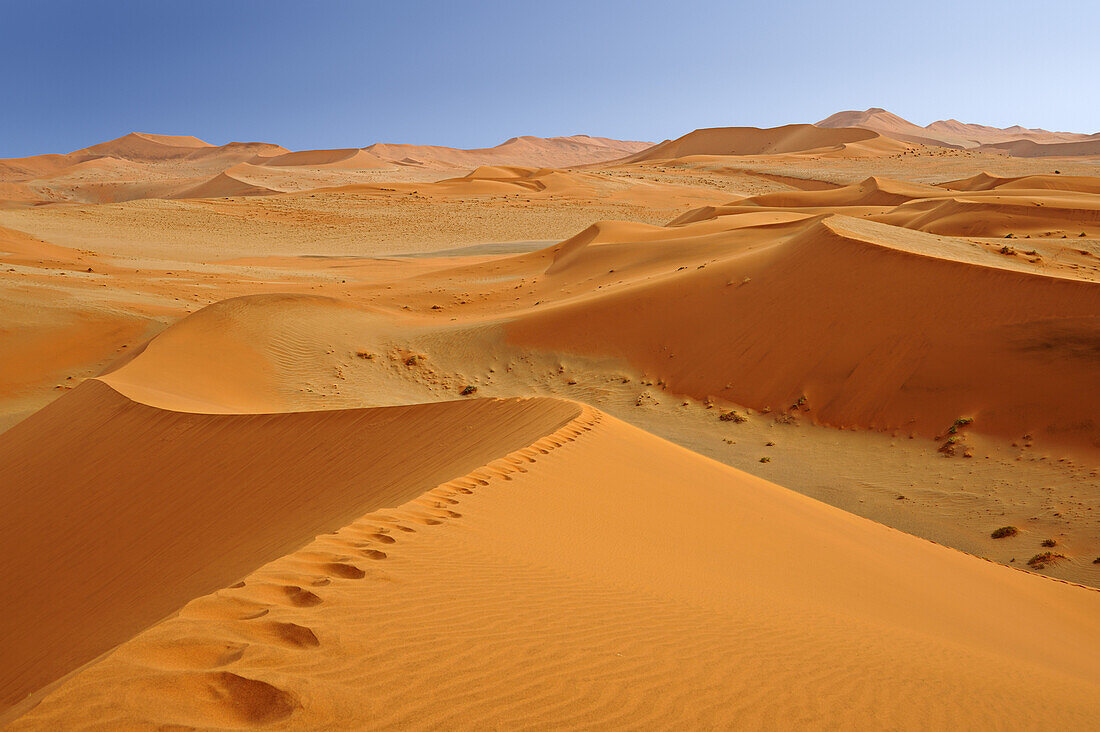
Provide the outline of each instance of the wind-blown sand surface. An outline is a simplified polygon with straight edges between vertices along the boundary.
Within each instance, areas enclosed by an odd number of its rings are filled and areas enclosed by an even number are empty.
[[[924,709],[919,726],[989,723],[1085,725],[1100,711],[1097,692],[1100,594],[1015,571],[940,547],[839,511],[683,450],[590,409],[554,432],[392,510],[371,513],[246,577],[239,585],[190,602],[177,616],[151,628],[57,689],[12,728],[44,729],[66,724],[78,708],[93,728],[175,725],[230,728],[259,723],[276,727],[510,726],[552,719],[558,724],[641,727],[674,723],[788,725],[827,719],[837,725],[913,726],[912,708]],[[267,506],[265,515],[297,514],[300,505]]]
[[[0,721],[18,729],[612,726],[1087,727],[1100,711],[1100,573],[1100,371],[1100,182],[1087,159],[1051,161],[889,139],[876,131],[798,126],[702,130],[643,151],[603,138],[521,138],[478,152],[390,147],[296,152],[256,143],[215,147],[193,138],[136,135],[67,155],[4,162],[13,185],[70,201],[32,206],[14,196],[0,216],[0,460],[4,578],[20,595],[1,616]],[[618,160],[565,170],[546,155],[594,155],[597,148]],[[1011,539],[989,536],[1003,525],[1018,527]]]

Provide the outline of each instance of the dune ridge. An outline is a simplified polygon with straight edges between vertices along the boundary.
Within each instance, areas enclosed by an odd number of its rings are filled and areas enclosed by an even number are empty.
[[[535,441],[573,419],[580,408],[566,401],[546,399],[469,400],[413,406],[273,414],[201,414],[166,410],[134,402],[97,379],[88,381],[0,436],[0,472],[23,488],[3,495],[2,530],[11,542],[0,562],[5,578],[21,590],[20,602],[5,611],[3,653],[8,661],[0,678],[0,698],[7,709],[31,693],[123,641],[192,598],[231,583],[258,566],[344,524],[371,508],[401,504],[447,479]],[[56,505],[69,507],[43,520]]]
[[[863,111],[852,110],[839,112],[815,123],[820,128],[861,128],[874,131],[887,137],[919,144],[957,148],[1000,149],[1014,155],[1035,155],[1036,145],[1040,150],[1050,144],[1056,145],[1086,142],[1095,136],[1084,134],[1024,128],[1018,125],[1002,128],[970,123],[962,123],[955,119],[939,120],[922,127],[881,108],[874,107]],[[1060,153],[1050,152],[1044,154],[1084,154],[1068,152]],[[1067,150],[1083,149],[1068,146]]]
[[[839,725],[911,726],[911,708],[923,709],[920,724],[986,723],[991,715],[1020,724],[1084,725],[1098,713],[1097,658],[1089,650],[1100,638],[1100,594],[977,559],[852,516],[678,448],[595,410],[586,409],[554,433],[391,510],[370,513],[247,576],[242,583],[198,599],[64,683],[13,725],[13,729],[49,729],[83,708],[103,727],[176,725],[221,728],[260,724],[281,728],[435,726],[482,728],[552,720],[563,725],[652,727],[687,721],[700,726],[751,724],[788,726],[826,717]]]
[[[1088,386],[1094,377],[1092,355],[1100,327],[1100,286],[1065,273],[1046,273],[995,248],[834,213],[784,221],[764,220],[739,229],[735,221],[745,213],[730,213],[728,228],[709,220],[670,226],[666,235],[623,230],[600,245],[596,231],[552,248],[556,260],[546,265],[547,289],[559,289],[613,266],[630,274],[624,256],[651,259],[631,287],[578,297],[512,319],[504,326],[511,342],[521,346],[625,358],[676,393],[783,411],[795,403],[812,405],[811,417],[824,423],[940,435],[958,418],[972,418],[974,429],[1011,439],[1030,433],[1088,450],[1100,449],[1099,394]],[[824,198],[836,190],[782,195]],[[735,203],[736,211],[751,212],[755,207]],[[644,240],[658,240],[661,245],[637,246]],[[1054,369],[1059,379],[1044,378]]]

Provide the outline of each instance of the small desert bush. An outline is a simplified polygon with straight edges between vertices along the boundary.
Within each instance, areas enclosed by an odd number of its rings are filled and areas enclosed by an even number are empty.
[[[771,458],[767,456],[766,456],[759,458],[759,462],[763,463],[767,463],[771,462]]]
[[[1048,538],[1041,542],[1041,547],[1051,548],[1057,546],[1057,541],[1052,538]]]
[[[724,412],[719,415],[719,420],[724,421],[738,423],[743,423],[748,421],[747,416],[741,414],[734,410],[729,410],[731,411]]]
[[[996,529],[991,533],[991,537],[995,539],[1014,537],[1019,533],[1018,527],[1010,526],[1006,526]]]
[[[478,388],[473,385],[467,385],[461,390],[460,394],[464,396],[472,395],[477,392]]]
[[[973,418],[965,417],[961,417],[956,419],[947,431],[947,435],[954,435],[962,428],[969,425],[973,422]]]
[[[1028,565],[1037,569],[1043,569],[1046,565],[1051,564],[1061,559],[1065,559],[1064,555],[1047,551],[1036,555],[1029,559],[1027,563]]]

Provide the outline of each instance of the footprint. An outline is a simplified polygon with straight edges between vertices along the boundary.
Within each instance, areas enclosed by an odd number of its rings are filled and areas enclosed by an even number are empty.
[[[208,693],[213,700],[243,722],[251,724],[267,724],[287,718],[302,705],[296,695],[263,681],[248,678],[229,672],[218,672],[206,675],[205,680]]]
[[[380,543],[387,544],[392,544],[396,543],[396,539],[386,534],[377,533],[369,535],[369,538]]]
[[[265,621],[259,624],[255,624],[255,628],[259,637],[277,644],[292,648],[308,648],[317,647],[321,644],[312,629],[289,622]]]
[[[228,597],[219,593],[195,599],[181,610],[180,615],[185,618],[239,620],[252,620],[265,616],[269,611],[268,607],[259,603],[235,597]]]
[[[321,598],[315,594],[298,586],[286,586],[281,589],[286,598],[292,605],[300,607],[308,607],[315,606],[323,602]]]
[[[169,642],[157,641],[122,645],[117,652],[119,657],[131,662],[157,669],[171,670],[205,670],[218,668],[234,662],[241,658],[248,647],[247,643],[214,640],[196,637],[174,638]]]
[[[364,557],[374,560],[379,560],[386,559],[388,555],[384,552],[379,550],[371,549],[365,549],[361,552]]]
[[[339,562],[332,562],[323,565],[323,569],[334,576],[347,579],[362,579],[365,575],[364,571],[352,565]]]

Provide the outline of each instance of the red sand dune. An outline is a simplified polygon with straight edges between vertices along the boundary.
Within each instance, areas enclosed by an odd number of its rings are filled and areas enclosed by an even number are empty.
[[[213,565],[226,585],[252,560],[292,548],[289,538],[331,526],[325,508],[346,517],[351,505],[406,502],[397,509],[368,513],[181,610],[65,682],[14,725],[14,729],[52,729],[81,713],[112,727],[285,725],[298,729],[516,726],[550,718],[567,725],[726,727],[747,724],[790,726],[825,717],[844,726],[904,727],[916,706],[930,725],[985,724],[991,713],[974,699],[997,698],[997,714],[1029,727],[1042,722],[1080,728],[1100,713],[1097,690],[1100,594],[961,554],[856,517],[691,453],[598,412],[550,400],[484,402],[286,415],[206,416],[167,413],[126,402],[102,385],[93,388],[115,414],[74,425],[59,401],[49,428],[65,442],[80,429],[95,429],[102,448],[80,464],[118,465],[116,442],[147,447],[148,477],[119,471],[87,510],[60,526],[15,523],[36,561],[92,533],[47,577],[9,579],[78,594],[89,573],[123,567],[143,580],[138,611],[201,586],[185,569]],[[120,585],[90,607],[68,612],[54,642],[86,644],[115,625],[118,607],[133,608],[133,589]],[[35,648],[59,611],[54,591],[48,603],[24,593],[28,645]],[[428,491],[428,475],[408,476],[408,457],[426,454],[446,480]],[[486,429],[494,448],[504,447],[503,429],[525,446],[472,469],[487,454]],[[206,459],[185,461],[195,473],[179,473],[185,450]],[[269,539],[262,551],[249,543],[256,531]],[[70,658],[50,656],[52,669]]]
[[[205,399],[213,410],[251,374],[273,395],[283,381],[275,361],[318,310],[333,318],[359,310],[322,297],[267,296],[221,302],[174,325],[101,380],[90,380],[0,437],[0,471],[17,479],[20,490],[0,495],[0,532],[10,540],[0,568],[20,597],[6,610],[0,697],[17,729],[54,729],[81,715],[108,727],[285,725],[296,728],[502,725],[552,719],[568,724],[669,726],[675,719],[710,728],[754,721],[790,726],[823,716],[847,725],[903,726],[916,704],[933,723],[989,720],[974,698],[997,698],[999,713],[1027,725],[1045,721],[1078,728],[1096,715],[1100,593],[990,563],[877,525],[689,452],[590,408],[555,399],[495,399],[317,412],[214,414],[173,411]],[[925,283],[982,286],[984,266],[939,260],[926,234],[884,245],[860,240],[886,226],[836,217],[808,224],[776,253],[763,249],[752,281],[780,295],[809,291],[811,282],[863,259],[872,283],[888,268]],[[608,224],[567,245],[526,256],[521,262],[554,261],[557,283],[597,265],[600,249],[632,236],[651,237],[649,275],[662,255],[656,227]],[[659,342],[668,323],[646,299],[671,279],[634,287],[631,313],[608,338],[626,346],[646,327]],[[567,307],[517,321],[520,331],[570,335],[601,332],[611,295],[583,309],[585,318],[557,331]],[[713,279],[729,275],[714,263],[690,271],[692,286],[673,310],[683,314],[731,289]],[[707,311],[797,324],[775,299],[749,311],[729,301]],[[839,293],[877,303],[883,321],[898,317],[886,281],[864,294],[833,281]],[[724,354],[678,350],[696,373],[721,369]],[[734,335],[730,319],[711,318],[691,330]],[[853,334],[833,331],[840,356],[860,350]],[[711,240],[681,242],[680,252],[715,253]],[[1000,301],[1034,295],[1003,279]],[[820,302],[815,328],[844,315]],[[114,652],[43,691],[46,685],[114,647]],[[873,320],[860,323],[872,341],[883,326]],[[856,399],[880,384],[863,378]],[[257,392],[255,409],[278,407]],[[829,371],[827,355],[818,351],[816,367]]]
[[[270,195],[278,191],[241,180],[233,176],[230,172],[226,171],[218,174],[207,181],[171,194],[167,197],[176,198],[203,198],[264,195]]]
[[[650,147],[652,143],[621,141],[579,135],[570,137],[541,138],[528,136],[513,138],[495,147],[470,150],[427,145],[376,143],[363,149],[383,159],[406,164],[413,163],[422,165],[467,168],[473,168],[484,165],[513,165],[555,168],[589,164],[616,159],[623,155]]]
[[[5,581],[20,589],[19,600],[5,608],[3,652],[6,662],[0,674],[0,706],[7,709],[28,694],[98,656],[196,596],[226,586],[261,565],[375,508],[398,505],[443,481],[524,446],[575,417],[577,406],[554,400],[479,400],[404,407],[289,414],[209,415],[167,411],[133,402],[103,383],[93,379],[0,436],[0,473],[20,489],[0,494],[0,530],[8,543],[0,563]]]
[[[983,145],[980,149],[984,151],[1003,152],[1016,157],[1057,157],[1061,158],[1078,157],[1095,158],[1100,157],[1100,136],[1093,136],[1087,139],[1068,142],[1042,143],[1027,139],[1007,141]]]
[[[624,163],[683,158],[698,156],[720,156],[724,155],[757,156],[813,152],[839,152],[849,145],[861,145],[870,150],[881,147],[883,152],[893,153],[906,147],[870,131],[852,128],[844,129],[823,129],[802,123],[772,128],[735,127],[699,129],[674,140],[668,140],[641,152],[624,158],[617,162]]]
[[[349,149],[313,150],[287,153],[270,157],[258,157],[248,162],[255,165],[282,167],[294,167],[299,166],[333,168],[361,169],[392,168],[393,164],[375,156],[364,150],[353,148]]]
[[[864,111],[842,111],[818,122],[816,126],[826,128],[861,128],[871,130],[891,138],[920,144],[959,148],[1003,149],[1016,156],[1017,150],[1024,151],[1032,150],[1037,143],[1040,149],[1045,148],[1047,143],[1075,143],[1090,140],[1090,135],[1025,128],[1018,125],[1002,129],[978,124],[963,123],[953,119],[936,121],[923,128],[881,108],[871,108]],[[1070,155],[1084,153],[1045,153]]]
[[[673,227],[658,245],[638,246],[631,231],[609,243],[573,239],[549,250],[554,258],[546,270],[548,290],[587,279],[611,262],[629,272],[625,257],[648,257],[650,271],[663,264],[662,273],[639,279],[633,287],[581,297],[520,316],[507,326],[510,340],[518,345],[624,358],[676,392],[783,410],[804,395],[815,419],[828,424],[941,434],[959,417],[972,417],[975,430],[1010,438],[1033,432],[1054,443],[1100,449],[1100,391],[1094,390],[1096,344],[1100,343],[1100,288],[1095,283],[1042,274],[981,246],[844,216],[717,232],[709,221]]]

